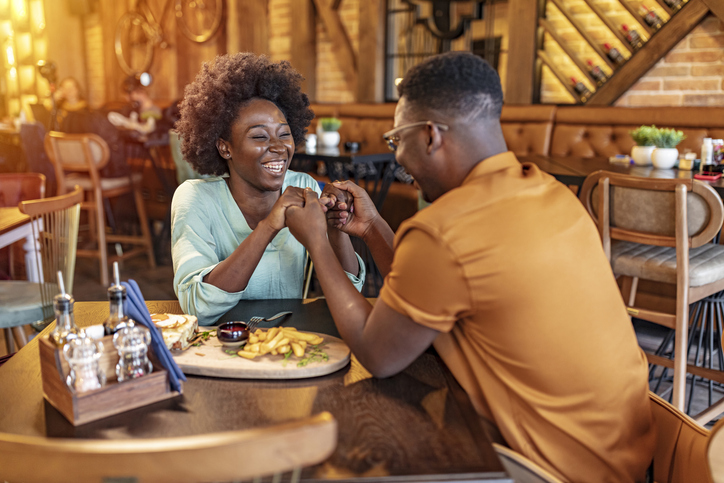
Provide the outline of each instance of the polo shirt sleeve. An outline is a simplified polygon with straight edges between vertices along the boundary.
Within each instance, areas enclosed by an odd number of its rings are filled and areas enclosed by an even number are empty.
[[[391,271],[387,276],[379,297],[390,307],[397,312],[408,317],[417,323],[441,332],[450,332],[456,321],[472,311],[472,300],[463,269],[452,252],[443,242],[424,230],[417,227],[406,230],[397,241]]]

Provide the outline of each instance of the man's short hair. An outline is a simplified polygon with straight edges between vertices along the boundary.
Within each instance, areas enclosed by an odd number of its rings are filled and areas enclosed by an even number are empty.
[[[444,54],[434,56],[415,66],[409,70],[398,87],[400,97],[404,96],[414,109],[427,109],[439,112],[452,119],[499,119],[502,110],[503,96],[499,75],[483,58],[468,52],[449,52]]]

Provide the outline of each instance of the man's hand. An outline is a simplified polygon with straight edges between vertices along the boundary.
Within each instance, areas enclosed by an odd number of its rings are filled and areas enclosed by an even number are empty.
[[[273,206],[271,211],[266,219],[270,227],[275,230],[279,231],[286,226],[285,221],[285,216],[287,208],[294,206],[300,207],[304,206],[304,189],[296,187],[288,186]]]
[[[322,200],[326,205],[327,222],[331,226],[336,228],[345,233],[362,238],[376,219],[380,216],[368,194],[364,189],[349,181],[335,181],[328,190],[326,185]],[[335,199],[333,203],[324,200],[330,200]]]
[[[294,237],[308,249],[322,242],[326,242],[327,238],[327,226],[323,208],[318,199],[317,193],[310,189],[303,190],[304,207],[295,204],[286,209],[286,225]]]

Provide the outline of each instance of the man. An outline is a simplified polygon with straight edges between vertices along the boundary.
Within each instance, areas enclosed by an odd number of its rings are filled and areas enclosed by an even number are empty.
[[[401,165],[414,177],[425,198],[433,204],[403,224],[394,238],[390,230],[362,189],[349,182],[335,184],[340,190],[338,208],[327,211],[329,222],[365,240],[386,280],[374,308],[348,282],[326,238],[325,216],[313,193],[306,193],[306,205],[287,210],[287,224],[295,237],[308,248],[338,330],[362,364],[377,377],[393,376],[417,358],[431,343],[468,394],[480,415],[497,427],[507,444],[565,481],[643,481],[653,453],[655,435],[648,396],[647,367],[593,223],[571,191],[532,165],[521,165],[505,145],[499,120],[503,102],[499,78],[486,62],[469,53],[457,52],[436,56],[410,70],[398,88],[401,97],[395,112],[395,129],[385,134]],[[354,202],[344,202],[350,193]]]

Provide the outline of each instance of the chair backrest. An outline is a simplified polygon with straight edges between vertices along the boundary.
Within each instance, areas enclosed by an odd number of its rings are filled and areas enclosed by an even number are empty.
[[[27,161],[28,171],[38,173],[43,173],[46,177],[46,195],[51,196],[56,196],[56,176],[53,164],[50,161],[44,148],[45,126],[39,122],[33,122],[31,123],[22,123],[20,127],[20,134],[21,144]]]
[[[716,483],[724,483],[724,418],[715,424],[710,433],[707,449],[707,454],[708,464],[712,480]]]
[[[77,185],[74,190],[67,194],[40,200],[23,201],[19,205],[20,212],[30,216],[33,233],[40,244],[40,248],[38,252],[38,266],[42,267],[41,290],[41,300],[43,304],[43,313],[45,321],[53,319],[52,299],[58,293],[57,272],[62,272],[66,290],[72,294],[80,213],[80,205],[83,199],[83,190]]]
[[[711,482],[707,465],[707,445],[710,433],[685,414],[655,394],[649,393],[657,436],[654,458],[654,480],[658,483],[686,483],[695,482],[704,483]]]
[[[691,179],[664,179],[642,178],[604,171],[598,171],[589,175],[583,183],[579,196],[585,207],[598,225],[607,255],[610,255],[610,238],[660,246],[677,246],[677,238],[691,248],[700,246],[711,240],[720,229],[724,220],[724,206],[719,196],[710,185]]]
[[[16,435],[0,434],[0,479],[30,483],[51,481],[84,482],[118,481],[165,482],[234,481],[284,472],[319,463],[328,458],[337,446],[337,424],[329,412],[323,413],[298,421],[265,428],[172,438],[150,439],[96,440],[54,439]]]
[[[177,181],[179,185],[188,179],[195,179],[207,177],[208,175],[200,175],[183,156],[181,149],[181,140],[177,131],[173,130],[169,130],[169,145],[171,153],[176,169],[176,173]]]
[[[37,173],[2,173],[0,176],[0,207],[15,207],[22,201],[27,200],[40,199],[45,197],[46,183],[46,178],[43,174]]]
[[[110,148],[104,139],[98,135],[91,133],[73,134],[51,131],[46,134],[44,145],[46,152],[54,166],[58,183],[58,193],[65,193],[64,171],[88,172],[95,185],[99,186],[100,180],[99,171],[108,164],[110,157]]]

